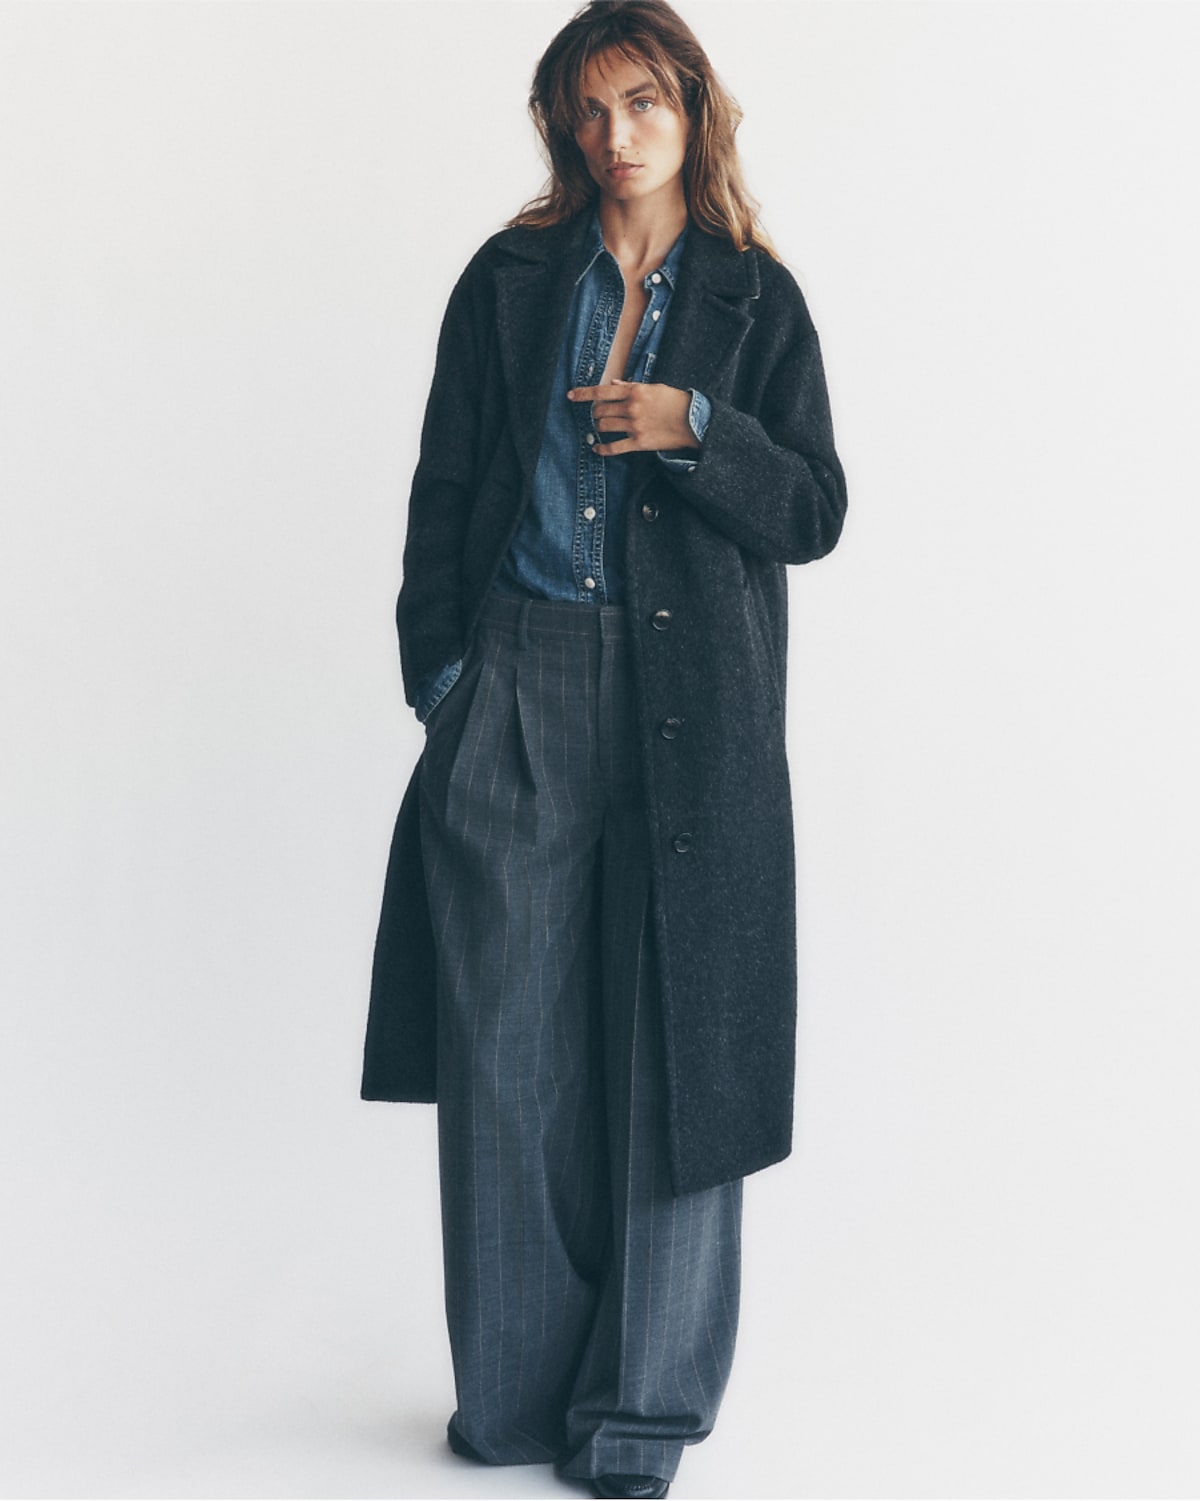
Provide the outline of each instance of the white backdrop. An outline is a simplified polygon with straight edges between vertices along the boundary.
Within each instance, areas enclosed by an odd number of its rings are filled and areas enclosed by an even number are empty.
[[[480,1472],[444,1451],[452,1391],[442,1323],[432,1111],[356,1099],[370,957],[390,827],[420,736],[402,701],[391,617],[418,426],[446,294],[472,250],[543,181],[523,103],[535,58],[574,8],[557,0],[475,3],[99,4],[0,5],[0,680],[3,1239],[0,1482],[5,1494],[81,1496],[552,1496],[565,1490],[545,1469]],[[747,1185],[744,1327],[719,1429],[683,1462],[679,1497],[1195,1496],[1200,1485],[1197,831],[1197,298],[1200,12],[1190,4],[684,3],[680,5],[748,114],[741,136],[749,180],[820,327],[852,510],[838,551],[794,576],[790,733],[800,846],[802,989],[796,1154]]]

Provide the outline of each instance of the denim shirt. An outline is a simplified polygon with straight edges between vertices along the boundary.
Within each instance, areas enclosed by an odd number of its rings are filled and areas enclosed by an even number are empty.
[[[598,212],[594,212],[584,244],[584,262],[574,289],[557,364],[530,503],[494,584],[498,591],[516,596],[589,604],[616,604],[622,602],[626,499],[631,471],[622,454],[605,458],[593,451],[594,445],[618,436],[593,431],[591,404],[568,402],[566,390],[601,382],[623,309],[625,288],[620,266],[604,244]],[[626,380],[649,381],[663,334],[688,229],[686,225],[660,265],[642,280],[649,298],[623,374]],[[417,688],[416,714],[423,722],[458,679],[463,664],[457,660],[429,676]],[[704,394],[692,390],[688,413],[689,425],[698,442],[703,442],[712,408]],[[695,460],[658,453],[661,463],[686,471],[695,468]]]

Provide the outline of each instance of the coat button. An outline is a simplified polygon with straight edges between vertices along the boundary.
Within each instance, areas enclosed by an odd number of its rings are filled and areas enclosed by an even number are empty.
[[[651,522],[657,519],[660,511],[656,505],[649,503],[644,503],[641,509],[641,513],[645,521]]]
[[[660,726],[660,732],[664,739],[672,740],[678,736],[684,722],[678,717],[667,717]]]
[[[661,632],[669,629],[673,616],[669,609],[660,609],[653,614],[650,621],[652,628]]]
[[[690,851],[692,847],[692,835],[686,831],[675,836],[673,843],[674,850],[678,853],[686,853]]]

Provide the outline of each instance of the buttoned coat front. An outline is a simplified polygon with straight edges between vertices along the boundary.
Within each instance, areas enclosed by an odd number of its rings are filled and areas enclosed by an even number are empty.
[[[785,564],[814,561],[836,545],[846,508],[845,482],[834,444],[818,340],[800,290],[784,266],[756,248],[745,251],[692,225],[653,379],[706,393],[712,418],[694,468],[683,472],[644,452],[607,460],[632,464],[625,577],[638,703],[664,1033],[669,1150],[675,1193],[686,1193],[749,1174],[786,1156],[791,1147],[796,1003],[796,960],[793,828],[785,739],[787,600]],[[397,619],[408,702],[422,677],[465,654],[479,613],[528,502],[588,213],[549,229],[511,228],[491,237],[474,257],[453,291],[444,321],[413,484]],[[364,1099],[436,1099],[436,994],[433,943],[421,864],[418,761],[396,823],[376,944],[362,1083]]]

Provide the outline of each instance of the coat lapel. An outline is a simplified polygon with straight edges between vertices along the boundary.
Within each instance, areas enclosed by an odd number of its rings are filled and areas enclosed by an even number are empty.
[[[759,295],[758,263],[752,254],[738,252],[729,240],[707,233],[693,223],[685,242],[677,290],[673,293],[668,320],[654,369],[654,381],[683,388],[695,388],[710,396],[719,387],[753,321],[743,304]]]
[[[495,268],[496,315],[511,426],[527,484],[532,483],[550,399],[552,383],[576,279],[583,236],[589,216],[585,213],[562,225],[540,230],[512,229],[498,241],[508,258]]]
[[[667,324],[652,377],[656,383],[698,390],[711,397],[720,389],[753,322],[744,305],[759,296],[760,283],[755,255],[738,252],[729,240],[706,233],[693,222],[685,242],[677,286],[672,296]],[[661,473],[661,465],[652,453],[630,454],[635,466],[628,503],[633,508],[648,483]]]

